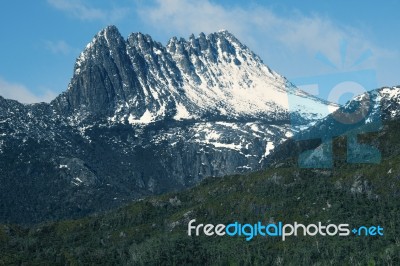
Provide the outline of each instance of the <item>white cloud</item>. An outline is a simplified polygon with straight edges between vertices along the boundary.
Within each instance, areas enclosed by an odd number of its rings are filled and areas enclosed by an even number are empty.
[[[113,7],[109,9],[104,9],[91,6],[86,3],[82,0],[47,0],[48,4],[59,10],[63,11],[72,16],[84,21],[89,21],[100,20],[105,22],[110,23],[117,21],[124,18],[129,13],[130,9],[125,7]]]
[[[45,44],[46,48],[54,54],[64,54],[64,55],[68,54],[71,50],[71,49],[70,45],[63,40],[58,40],[60,41],[45,41]]]
[[[14,83],[9,82],[0,77],[0,96],[1,96],[7,99],[11,99],[16,100],[22,103],[28,103],[49,102],[56,97],[56,93],[52,92],[53,91],[47,90],[41,94],[36,94],[34,93],[23,85],[22,84]]]
[[[341,61],[340,45],[345,40],[348,44],[348,62],[354,62],[362,52],[368,49],[372,51],[374,56],[387,56],[391,53],[378,47],[365,36],[362,32],[355,28],[337,24],[329,18],[317,15],[305,16],[298,12],[294,12],[290,15],[282,16],[265,7],[257,5],[251,5],[245,8],[236,6],[228,8],[207,0],[202,1],[186,0],[155,0],[152,5],[142,5],[138,12],[143,21],[158,29],[172,31],[176,34],[187,36],[192,33],[207,32],[213,32],[226,28],[247,44],[262,55],[275,53],[277,51],[290,56],[308,53],[312,59],[317,53],[321,53],[332,60],[336,65],[340,65]]]
[[[146,21],[154,25],[154,26],[169,29],[173,29],[183,34],[189,34],[193,32],[214,31],[225,28],[237,33],[245,30],[246,25],[240,24],[246,15],[241,9],[225,10],[222,6],[205,1],[164,0],[166,1],[156,0],[156,6],[138,8],[138,11],[144,21]]]

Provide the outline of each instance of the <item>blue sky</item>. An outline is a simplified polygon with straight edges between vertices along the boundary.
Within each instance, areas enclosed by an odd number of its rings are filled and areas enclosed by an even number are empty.
[[[293,78],[370,69],[376,72],[378,86],[393,85],[400,85],[400,1],[391,0],[383,1],[349,1],[340,4],[336,1],[289,0],[285,1],[232,1],[158,0],[40,0],[34,1],[15,0],[3,1],[0,11],[0,95],[27,103],[51,100],[66,89],[72,74],[75,59],[97,32],[106,26],[112,24],[116,25],[126,38],[129,33],[138,31],[150,34],[154,39],[165,44],[171,36],[175,36],[187,38],[193,32],[196,36],[201,32],[209,33],[223,29],[229,30],[261,57],[268,66],[289,79]],[[359,64],[353,65],[361,56],[366,56]]]

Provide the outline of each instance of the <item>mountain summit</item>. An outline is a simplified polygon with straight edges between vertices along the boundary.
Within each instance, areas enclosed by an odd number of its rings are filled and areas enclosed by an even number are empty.
[[[111,208],[147,195],[176,190],[192,186],[207,176],[220,176],[257,170],[265,165],[267,155],[279,144],[290,137],[297,129],[290,124],[289,116],[294,115],[306,125],[325,116],[331,105],[297,89],[282,76],[273,71],[263,64],[262,60],[230,33],[222,31],[206,35],[202,33],[197,37],[191,35],[188,40],[174,37],[164,46],[143,33],[132,33],[125,40],[115,26],[110,26],[98,32],[77,59],[68,89],[49,104],[24,105],[14,101],[0,98],[0,200],[4,208],[0,215],[2,221],[22,223],[32,223],[52,219],[81,216],[89,213]],[[288,96],[292,98],[289,105]]]
[[[292,93],[292,87],[286,79],[268,68],[259,57],[227,31],[222,31],[206,35],[202,32],[197,38],[192,35],[187,39],[172,37],[166,47],[149,36],[141,33],[132,33],[125,41],[115,26],[109,26],[98,33],[76,60],[74,75],[67,91],[58,97],[52,104],[83,121],[90,116],[102,117],[110,122],[126,122],[132,124],[144,124],[166,119],[178,120],[217,117],[232,119],[247,117],[262,117],[266,120],[288,120],[289,107],[287,95]],[[304,117],[313,116],[319,118],[329,114],[325,104],[309,95],[296,93],[299,100],[292,101],[301,103],[300,106],[290,106],[290,111],[300,111]],[[323,114],[320,110],[326,110]]]

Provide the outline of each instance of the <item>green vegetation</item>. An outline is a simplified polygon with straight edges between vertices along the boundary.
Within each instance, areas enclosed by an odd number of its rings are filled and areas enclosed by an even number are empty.
[[[0,226],[0,264],[45,265],[125,264],[130,265],[319,265],[400,265],[400,150],[399,125],[395,122],[388,122],[382,131],[374,135],[362,136],[361,140],[377,146],[382,152],[383,157],[381,164],[345,164],[345,142],[343,138],[335,139],[335,168],[326,170],[316,169],[301,169],[289,164],[246,175],[205,179],[200,185],[185,191],[146,198],[113,211],[76,220],[62,221],[26,228],[10,225]],[[352,226],[369,225],[380,225],[384,227],[384,236],[378,237],[352,236],[346,237],[335,236],[331,237],[289,237],[284,243],[280,238],[256,237],[248,242],[242,237],[188,237],[187,224],[190,219],[196,219],[198,223],[229,223],[233,221],[244,223],[279,221],[286,223],[300,222],[305,224],[312,223],[348,223]]]

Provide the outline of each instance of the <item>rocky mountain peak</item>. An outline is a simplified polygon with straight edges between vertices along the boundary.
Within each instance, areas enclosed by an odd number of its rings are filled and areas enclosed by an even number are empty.
[[[209,34],[206,36],[202,31],[197,38],[194,34],[190,35],[187,41],[183,38],[172,37],[167,44],[167,48],[170,53],[175,54],[175,53],[180,54],[187,52],[191,54],[199,55],[203,53],[208,54],[208,59],[212,60],[217,63],[217,58],[219,53],[224,53],[235,56],[236,55],[236,51],[241,49],[245,50],[249,50],[246,46],[241,43],[235,36],[226,30],[223,30],[218,32]],[[258,57],[255,54],[254,57]]]
[[[127,41],[131,48],[135,48],[143,53],[147,53],[151,55],[153,46],[161,46],[161,44],[157,43],[156,45],[150,35],[141,33],[142,32],[138,32],[136,33],[131,33],[128,37]]]
[[[79,57],[77,58],[75,66],[75,74],[77,71],[79,75],[81,65],[85,63],[86,60],[95,59],[106,54],[112,55],[117,50],[123,48],[125,44],[125,42],[122,36],[118,30],[116,26],[109,26],[97,33],[92,40],[81,53]]]
[[[227,31],[208,34],[191,35],[187,40],[175,37],[165,46],[143,33],[133,33],[125,40],[114,25],[99,31],[77,59],[73,76],[67,90],[49,104],[25,105],[0,97],[0,182],[3,188],[0,194],[0,202],[8,208],[0,214],[0,219],[23,222],[42,221],[47,219],[73,217],[113,207],[150,194],[175,190],[191,186],[208,176],[218,176],[257,170],[268,163],[268,155],[279,145],[299,130],[290,123],[289,114],[296,114],[303,129],[326,114],[319,110],[329,110],[330,103],[324,102],[298,90],[282,76],[271,70],[248,48]],[[400,88],[383,88],[378,95],[387,100],[385,105],[391,116],[399,116]],[[289,93],[293,102],[289,105]]]
[[[263,117],[267,120],[275,120],[288,119],[288,91],[286,79],[268,68],[261,59],[229,32],[224,30],[206,35],[201,32],[196,38],[193,33],[188,39],[172,37],[165,47],[150,36],[139,32],[130,34],[125,41],[115,26],[108,26],[97,34],[77,59],[74,72],[68,90],[55,100],[54,105],[68,113],[77,124],[92,117],[113,123],[147,124],[153,122],[168,119],[180,120],[197,118],[224,117],[228,119],[241,119],[245,117]],[[298,102],[308,102],[314,117],[320,117],[327,114],[314,115],[322,103],[300,93],[304,99]]]

